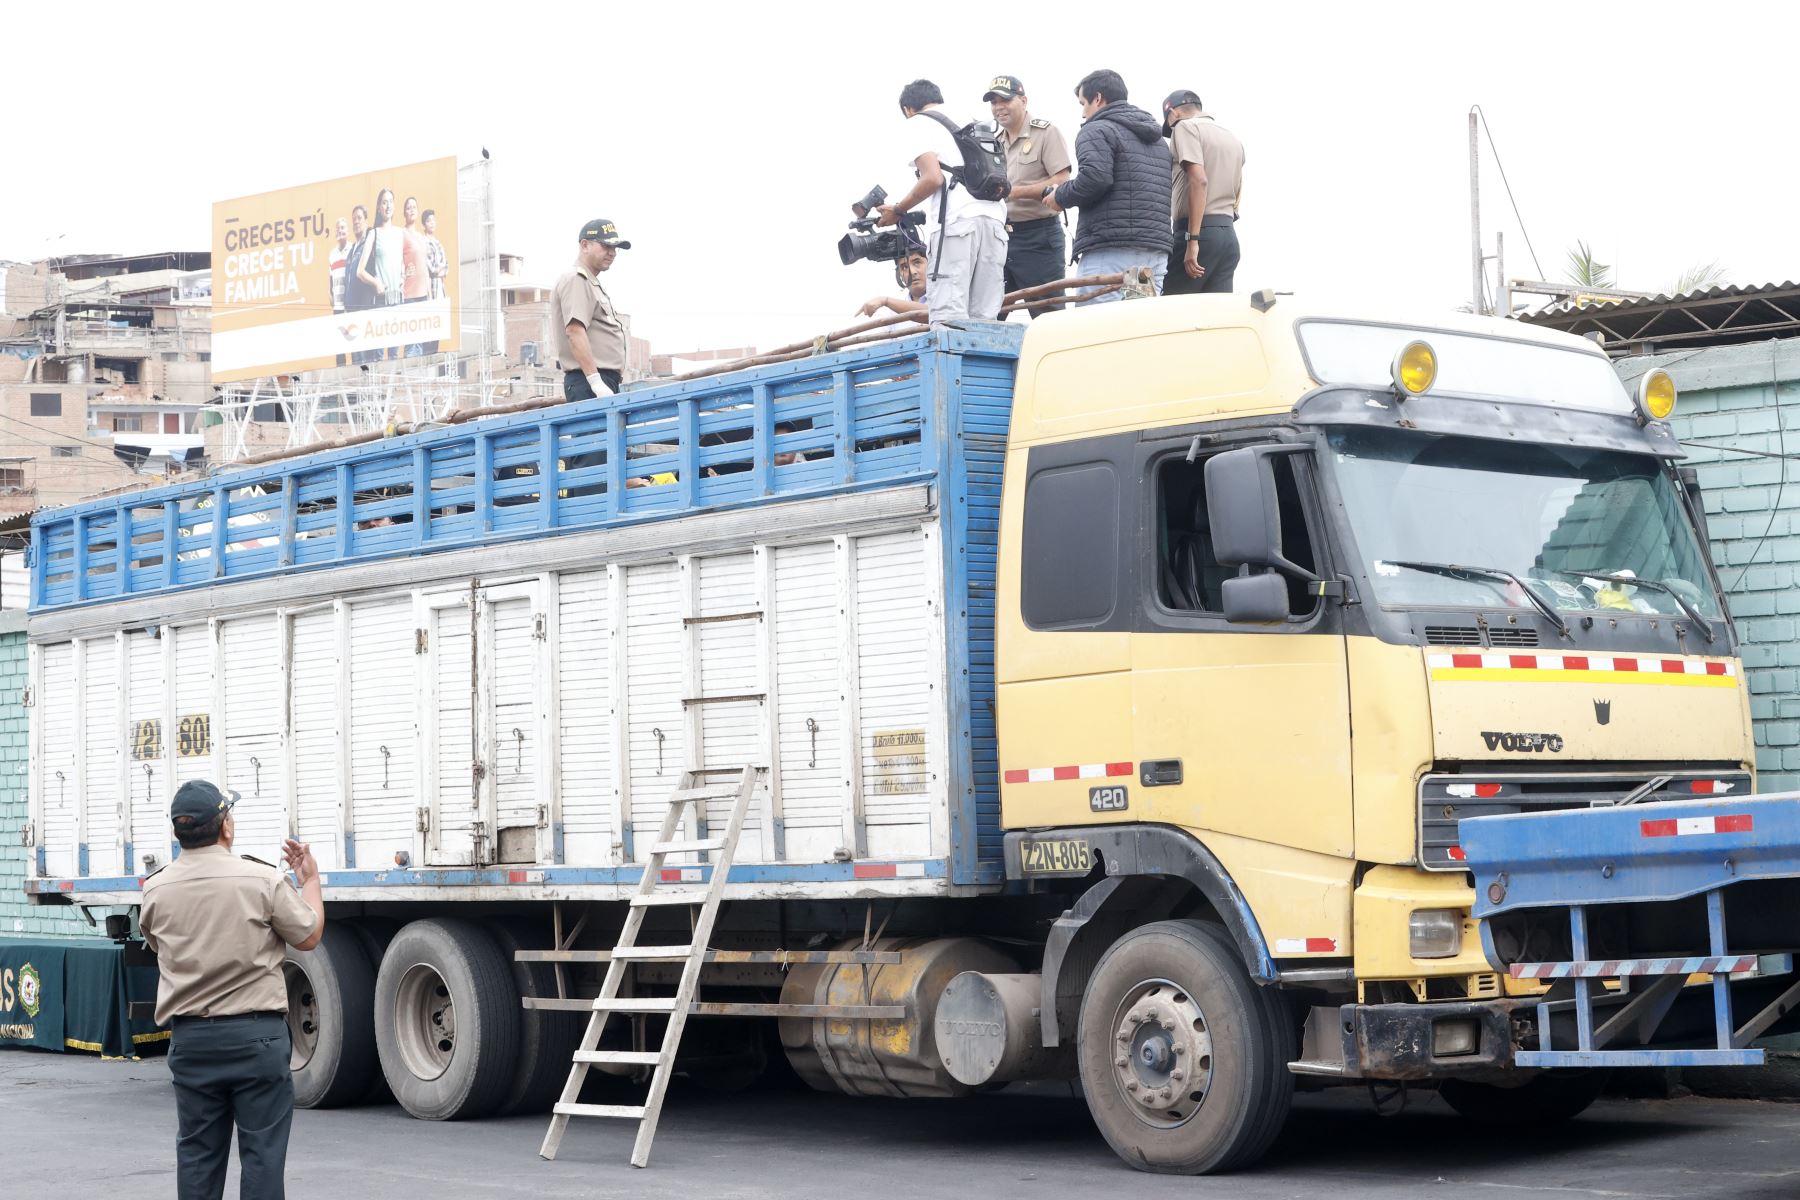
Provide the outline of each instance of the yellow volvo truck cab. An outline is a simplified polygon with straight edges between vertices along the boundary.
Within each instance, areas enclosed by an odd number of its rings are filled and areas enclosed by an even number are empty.
[[[1152,1170],[1215,1171],[1251,1160],[1278,1132],[1296,1078],[1427,1080],[1469,1115],[1572,1115],[1593,1098],[1599,1076],[1530,1075],[1511,1066],[1522,1032],[1509,1015],[1526,998],[1488,966],[1456,830],[1464,817],[1753,791],[1748,697],[1696,497],[1675,464],[1682,451],[1667,425],[1674,390],[1660,373],[1629,395],[1595,344],[1509,322],[1452,315],[1385,317],[1263,293],[1103,305],[1037,322],[1023,345],[1007,452],[997,585],[997,711],[1008,875],[1031,890],[1067,896],[1044,950],[1041,1033],[1046,1048],[1073,1044],[1093,1114],[1115,1150]]]

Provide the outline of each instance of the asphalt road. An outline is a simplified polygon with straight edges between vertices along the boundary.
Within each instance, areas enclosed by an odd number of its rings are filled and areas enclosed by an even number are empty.
[[[1169,1196],[1330,1199],[1454,1196],[1453,1188],[1484,1196],[1800,1198],[1800,1106],[1755,1101],[1609,1099],[1549,1136],[1498,1135],[1469,1126],[1430,1095],[1418,1095],[1399,1116],[1378,1117],[1360,1091],[1302,1096],[1276,1150],[1253,1171],[1225,1178],[1185,1179],[1136,1174],[1117,1161],[1089,1122],[1081,1100],[1043,1089],[951,1102],[854,1100],[793,1090],[716,1095],[678,1087],[669,1098],[650,1169],[636,1173],[625,1164],[635,1125],[612,1121],[575,1121],[554,1164],[536,1158],[545,1121],[535,1117],[452,1124],[419,1123],[394,1106],[296,1113],[288,1171],[289,1195],[296,1197],[428,1196],[435,1199],[636,1195],[651,1198],[968,1196],[1001,1197]],[[173,1197],[174,1102],[162,1059],[127,1062],[0,1051],[0,1174],[8,1196]]]

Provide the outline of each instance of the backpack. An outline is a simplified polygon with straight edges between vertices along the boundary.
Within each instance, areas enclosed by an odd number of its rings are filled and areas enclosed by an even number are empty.
[[[997,127],[990,123],[978,122],[959,127],[952,120],[936,110],[922,110],[922,114],[933,118],[950,132],[962,160],[961,166],[942,164],[952,181],[964,187],[970,196],[981,201],[1005,200],[1010,190],[1004,149],[999,140]]]

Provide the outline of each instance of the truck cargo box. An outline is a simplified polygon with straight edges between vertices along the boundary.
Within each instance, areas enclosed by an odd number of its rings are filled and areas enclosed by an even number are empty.
[[[237,849],[274,862],[284,836],[310,841],[324,868],[327,899],[602,899],[624,895],[684,768],[768,767],[731,876],[736,898],[959,893],[998,886],[1002,872],[993,724],[993,581],[1002,459],[1021,330],[938,330],[787,363],[474,420],[46,511],[33,520],[30,682],[32,894],[42,902],[133,903],[143,874],[174,854],[166,813],[175,787],[203,776],[239,792]]]

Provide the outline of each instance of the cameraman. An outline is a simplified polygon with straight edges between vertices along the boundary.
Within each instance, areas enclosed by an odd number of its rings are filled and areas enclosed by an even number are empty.
[[[880,206],[880,226],[896,226],[901,214],[923,204],[928,221],[943,221],[927,240],[930,272],[928,311],[931,324],[967,319],[996,320],[1003,298],[1007,243],[1005,202],[977,200],[954,183],[944,167],[959,168],[963,161],[951,133],[937,120],[923,114],[942,105],[942,92],[932,81],[919,79],[905,86],[898,101],[908,122],[907,133],[917,180],[903,198]]]
[[[926,300],[929,264],[925,250],[921,247],[912,249],[895,263],[896,282],[908,294],[904,297],[877,296],[872,298],[861,307],[859,314],[865,317],[873,317],[885,308],[898,315],[928,311]]]

